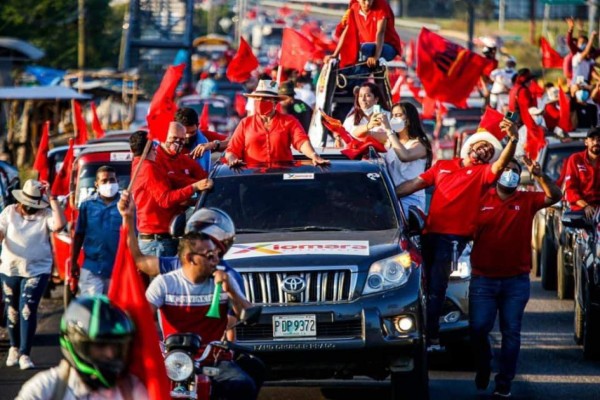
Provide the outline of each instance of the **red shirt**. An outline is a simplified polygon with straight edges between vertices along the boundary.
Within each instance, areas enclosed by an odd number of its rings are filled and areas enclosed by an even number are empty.
[[[173,183],[173,188],[181,188],[194,183],[200,180],[207,178],[208,174],[196,161],[186,154],[181,153],[174,156],[169,154],[159,145],[156,150],[156,163],[160,165],[166,172],[169,180]]]
[[[436,162],[433,167],[421,174],[420,178],[424,180],[428,186],[435,186],[426,223],[425,231],[429,233],[450,234],[462,236],[471,236],[474,232],[479,206],[480,197],[495,181],[497,177],[492,171],[490,164],[480,165],[475,165],[467,167],[462,166],[460,157],[452,160],[441,160]]]
[[[285,161],[293,161],[293,157],[290,145],[299,150],[308,139],[308,136],[296,118],[291,115],[284,115],[276,112],[271,122],[271,129],[267,130],[259,116],[255,115],[244,118],[237,127],[230,140],[226,151],[231,153],[248,164],[265,163],[275,163]]]
[[[397,51],[398,55],[401,54],[401,40],[395,28],[395,20],[394,15],[388,3],[383,1],[374,1],[370,10],[366,15],[361,11],[360,6],[357,1],[350,5],[351,12],[357,27],[360,44],[367,43],[376,43],[377,39],[377,25],[380,20],[387,20],[384,35],[384,43],[390,45]]]
[[[558,102],[552,102],[554,103],[549,103],[545,105],[543,114],[544,120],[549,131],[553,131],[558,125],[560,118],[560,110],[558,106],[557,107]]]
[[[531,118],[529,112],[528,113],[529,108],[537,106],[537,101],[535,97],[529,89],[529,88],[520,84],[515,84],[509,92],[509,110],[515,112],[519,112],[521,120],[527,117]]]
[[[517,191],[509,198],[503,201],[498,195],[494,186],[488,190],[481,199],[479,216],[471,256],[472,274],[486,277],[497,278],[514,276],[530,272],[531,266],[531,247],[533,218],[537,211],[545,207],[545,194],[541,192],[531,192]]]
[[[581,207],[575,205],[577,201],[583,199],[592,206],[596,206],[600,205],[600,161],[596,159],[596,166],[592,165],[587,154],[587,149],[573,154],[568,159],[566,163],[564,180],[565,184],[565,198],[569,203],[572,210],[581,210]]]
[[[181,204],[191,198],[194,193],[194,188],[190,185],[177,189],[170,180],[167,172],[154,161],[144,160],[143,164],[135,181],[132,190],[133,197],[137,211],[137,225],[139,233],[148,233],[153,234],[168,233],[170,223],[173,217],[184,211],[186,207]],[[137,167],[140,157],[135,157],[132,164],[132,174]]]

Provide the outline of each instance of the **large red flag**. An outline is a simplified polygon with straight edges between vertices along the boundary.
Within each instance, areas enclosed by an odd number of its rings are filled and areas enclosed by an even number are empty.
[[[251,73],[259,66],[258,60],[253,53],[251,48],[242,36],[240,38],[240,42],[239,47],[235,55],[228,65],[226,73],[227,78],[232,82],[237,82],[242,83],[246,81],[251,77]]]
[[[553,49],[549,42],[543,37],[540,37],[540,47],[542,55],[542,66],[545,68],[556,68],[561,69],[563,66],[563,59],[557,51]]]
[[[416,55],[415,42],[413,38],[411,38],[409,42],[409,44],[406,50],[405,57],[405,61],[408,67],[413,67],[415,63]]]
[[[313,59],[317,50],[315,45],[305,36],[291,28],[284,28],[283,33],[281,49],[280,66],[296,70],[302,72],[307,62]]]
[[[342,68],[347,66],[356,64],[360,48],[359,40],[358,31],[352,12],[349,12],[346,23],[347,28],[347,32],[341,49],[339,54],[340,60],[340,67]]]
[[[127,246],[127,228],[122,227],[120,233],[120,242],[115,260],[114,269],[109,289],[108,296],[112,302],[127,312],[133,320],[136,327],[136,334],[132,343],[130,371],[143,382],[147,389],[150,399],[157,400],[170,398],[170,384],[168,380],[164,364],[164,360],[159,347],[159,339],[151,309],[145,295],[145,289],[130,252]]]
[[[463,106],[484,71],[493,62],[456,44],[449,41],[423,27],[418,37],[417,52],[417,73],[427,94],[438,101],[451,103],[458,106]]]
[[[186,65],[182,63],[176,66],[169,66],[164,76],[158,89],[154,94],[148,111],[147,120],[149,131],[149,138],[161,141],[165,141],[169,125],[174,119],[175,114],[177,107],[174,100],[176,88],[183,74]]]
[[[199,120],[199,129],[204,132],[208,130],[209,128],[209,104],[205,101]]]
[[[44,124],[42,136],[40,141],[33,166],[34,171],[35,170],[39,172],[38,181],[48,181],[49,175],[48,153],[49,149],[49,139],[50,121],[46,121]]]
[[[569,99],[561,88],[559,88],[559,109],[560,115],[558,125],[563,131],[567,133],[572,131],[573,129],[571,118],[570,100]]]
[[[74,159],[74,140],[69,138],[69,147],[63,161],[63,163],[59,172],[54,179],[51,189],[51,193],[53,196],[66,195],[69,193],[70,189],[69,185]]]
[[[498,111],[488,106],[487,106],[483,115],[480,121],[479,128],[489,132],[490,133],[495,136],[498,140],[502,140],[506,134],[501,130],[499,126],[500,122],[504,119],[504,115]]]
[[[322,124],[335,135],[340,137],[345,143],[347,147],[340,152],[350,159],[355,159],[367,153],[371,146],[378,152],[385,152],[387,151],[383,144],[371,136],[367,136],[364,140],[360,140],[353,137],[347,132],[340,121],[326,114],[321,109],[320,111],[322,118]]]
[[[105,136],[105,134],[104,129],[103,129],[97,114],[96,106],[94,102],[91,102],[92,118],[92,128],[95,133],[96,137],[97,138],[101,138]]]
[[[82,110],[81,106],[79,102],[73,99],[73,122],[77,129],[77,134],[75,138],[75,144],[80,145],[87,143],[88,139],[87,125],[83,116]]]

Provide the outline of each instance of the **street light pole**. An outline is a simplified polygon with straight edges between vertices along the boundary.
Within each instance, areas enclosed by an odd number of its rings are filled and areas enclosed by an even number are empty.
[[[83,70],[85,67],[85,0],[78,0],[78,66],[79,72],[78,87],[78,91],[81,93],[83,90]]]
[[[472,51],[474,46],[473,42],[474,36],[474,18],[475,20],[474,4],[475,0],[467,0],[468,22],[468,50]]]
[[[500,0],[499,3],[499,31],[504,31],[505,27],[505,22],[506,14],[505,16],[506,10],[506,0]]]

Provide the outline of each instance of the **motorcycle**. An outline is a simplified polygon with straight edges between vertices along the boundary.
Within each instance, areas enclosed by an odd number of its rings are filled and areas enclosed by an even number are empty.
[[[248,354],[252,351],[248,348],[226,340],[225,332],[221,340],[208,343],[200,356],[195,358],[202,345],[202,341],[199,335],[191,333],[178,333],[169,335],[164,341],[163,346],[164,361],[168,377],[171,382],[171,399],[210,400],[212,391],[212,378],[219,374],[219,370],[216,366],[220,360],[231,360],[231,351],[240,354]],[[262,309],[259,305],[242,310],[240,318],[229,330],[241,325],[251,325],[258,322]]]

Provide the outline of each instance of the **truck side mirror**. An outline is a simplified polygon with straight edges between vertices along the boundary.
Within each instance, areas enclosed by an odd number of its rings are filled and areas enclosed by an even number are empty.
[[[172,237],[175,238],[179,238],[183,236],[184,234],[186,222],[186,213],[181,213],[176,216],[172,219],[170,224],[169,231]]]
[[[408,210],[408,235],[411,236],[420,235],[424,229],[426,217],[422,210],[420,210],[417,206],[411,205]]]

